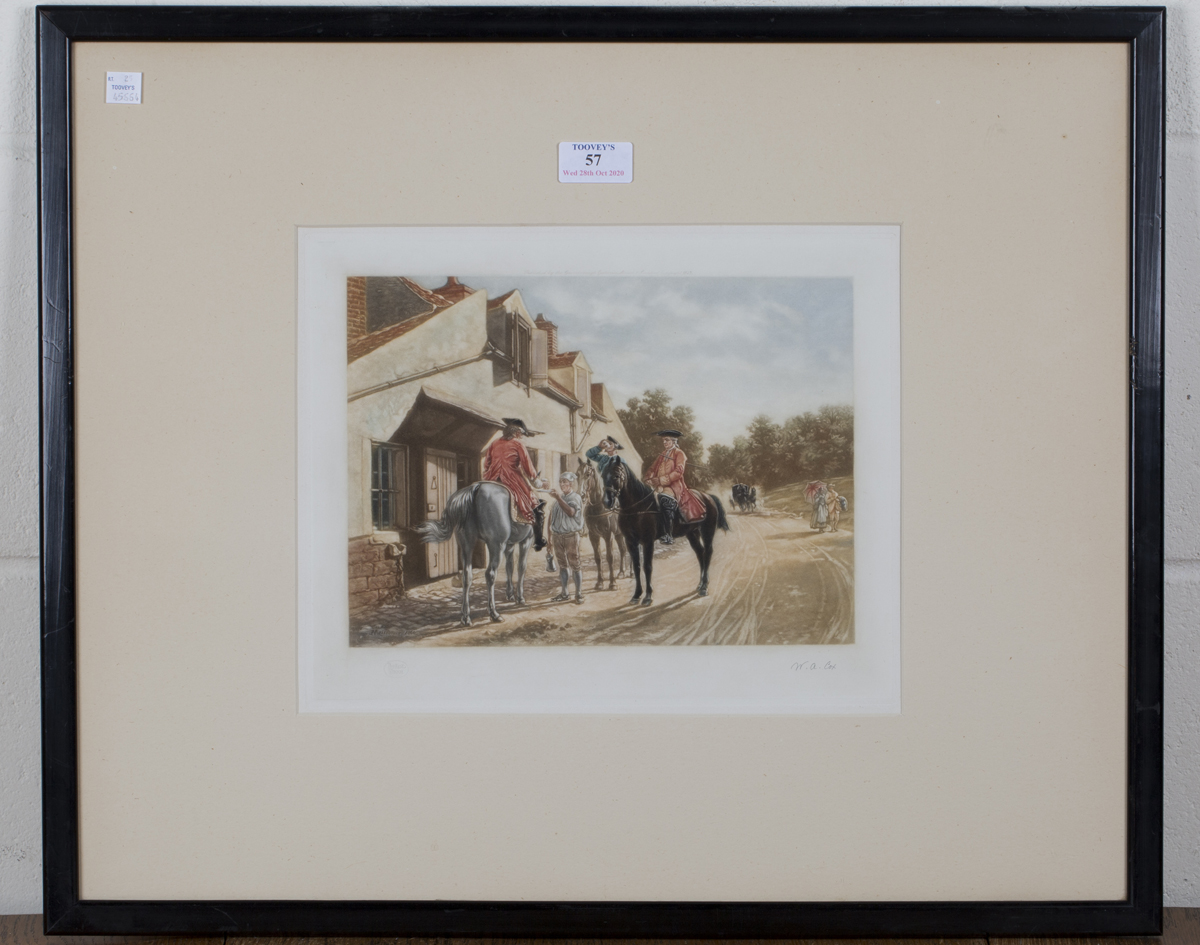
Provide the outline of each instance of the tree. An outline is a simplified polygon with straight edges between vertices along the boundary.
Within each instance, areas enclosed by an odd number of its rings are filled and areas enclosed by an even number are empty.
[[[712,478],[704,462],[705,454],[702,435],[694,430],[695,416],[692,408],[679,404],[672,405],[672,398],[662,387],[644,391],[643,396],[630,398],[624,409],[618,408],[618,415],[635,448],[643,457],[643,475],[662,450],[661,440],[655,435],[658,430],[673,429],[681,432],[680,446],[689,458],[685,474],[688,485],[697,488],[706,488]]]
[[[710,448],[709,461],[714,477],[734,481],[741,480],[768,488],[785,484],[852,475],[854,462],[853,408],[845,405],[826,405],[818,411],[790,417],[782,424],[776,424],[766,415],[756,416],[747,429],[747,436],[736,437],[732,447],[718,444]]]
[[[787,473],[780,450],[782,439],[782,432],[779,426],[763,413],[752,419],[748,432],[750,468],[754,481],[770,488],[786,480]]]

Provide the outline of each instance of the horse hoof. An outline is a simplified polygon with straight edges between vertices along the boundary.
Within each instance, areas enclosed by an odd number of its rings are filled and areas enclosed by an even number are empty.
[[[635,604],[639,603],[641,599],[640,595],[636,595],[630,598],[630,604]]]
[[[490,617],[492,623],[499,623],[503,622],[503,618],[498,614],[491,614]]]
[[[707,589],[702,587],[697,590],[698,596],[703,597],[707,597]]]
[[[462,626],[467,627],[472,627],[472,622],[470,618],[463,618],[460,622]]]
[[[641,602],[642,606],[650,606],[652,603],[652,597],[647,597]]]

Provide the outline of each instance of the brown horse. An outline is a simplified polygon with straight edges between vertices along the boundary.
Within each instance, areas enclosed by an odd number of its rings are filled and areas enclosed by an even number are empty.
[[[579,460],[577,470],[578,489],[585,502],[585,519],[597,566],[597,580],[594,589],[599,590],[603,588],[603,568],[600,555],[600,543],[604,540],[609,574],[608,590],[615,590],[615,577],[626,577],[626,557],[628,553],[624,537],[618,527],[616,511],[605,509],[602,489],[598,474],[586,460]],[[613,542],[618,548],[619,573],[614,574],[613,563]]]

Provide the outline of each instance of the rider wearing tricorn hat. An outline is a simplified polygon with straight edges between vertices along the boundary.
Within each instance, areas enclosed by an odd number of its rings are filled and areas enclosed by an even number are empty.
[[[595,446],[589,449],[585,454],[587,459],[595,463],[602,478],[607,467],[611,462],[619,460],[615,453],[625,448],[611,436],[607,436]]]
[[[483,480],[498,481],[511,491],[519,515],[526,521],[534,523],[534,551],[541,551],[545,546],[543,535],[543,522],[545,502],[535,500],[531,486],[537,487],[541,484],[540,473],[534,469],[531,459],[521,439],[536,434],[528,429],[522,419],[515,418],[502,418],[505,426],[501,437],[490,444],[485,453],[483,465]]]
[[[661,535],[659,540],[665,544],[673,544],[672,529],[676,509],[682,510],[685,520],[693,520],[704,517],[704,507],[687,486],[684,478],[687,456],[677,445],[682,434],[676,430],[659,430],[655,435],[662,438],[663,451],[655,460],[643,480],[658,493]]]

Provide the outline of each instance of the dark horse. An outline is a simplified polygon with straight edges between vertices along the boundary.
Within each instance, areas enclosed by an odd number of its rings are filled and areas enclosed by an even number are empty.
[[[652,588],[651,581],[654,544],[659,534],[659,512],[655,492],[638,478],[623,459],[608,462],[603,474],[605,507],[612,509],[619,501],[618,523],[628,545],[636,586],[631,602],[652,603]],[[673,521],[672,536],[686,535],[700,565],[700,580],[697,590],[699,596],[707,596],[709,564],[711,560],[716,529],[729,530],[723,506],[715,494],[702,495],[705,508],[705,517],[694,522]],[[643,600],[642,575],[645,571],[645,596]]]

